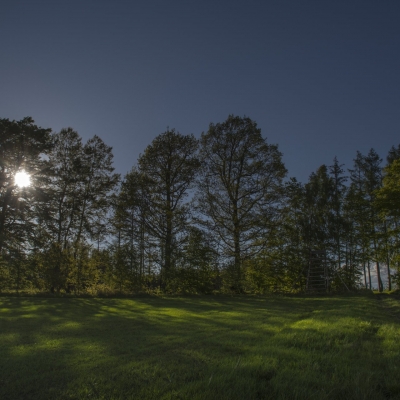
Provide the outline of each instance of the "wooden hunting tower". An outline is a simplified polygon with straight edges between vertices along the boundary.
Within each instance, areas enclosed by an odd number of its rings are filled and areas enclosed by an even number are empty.
[[[306,291],[310,293],[322,293],[327,291],[329,286],[329,282],[326,253],[326,250],[310,250],[307,278]]]

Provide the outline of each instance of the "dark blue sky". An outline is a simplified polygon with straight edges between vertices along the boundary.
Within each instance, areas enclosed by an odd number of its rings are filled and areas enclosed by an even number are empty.
[[[85,140],[96,134],[113,147],[117,172],[124,174],[135,164],[138,156],[152,140],[169,126],[184,134],[206,131],[210,122],[223,122],[230,114],[245,115],[256,121],[269,142],[278,143],[290,175],[304,181],[322,163],[331,164],[335,155],[349,168],[358,149],[365,154],[373,146],[384,159],[391,146],[400,144],[400,4],[399,0],[327,1],[276,0],[242,1],[173,1],[108,1],[2,0],[0,11],[0,117],[14,119],[32,115],[38,125],[58,131],[63,127],[72,126]]]

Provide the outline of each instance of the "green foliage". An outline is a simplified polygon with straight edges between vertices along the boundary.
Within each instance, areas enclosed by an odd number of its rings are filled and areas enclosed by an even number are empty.
[[[305,277],[306,273],[305,266],[302,259],[301,254],[292,252],[288,249],[284,252],[277,249],[274,251],[263,251],[253,259],[245,262],[245,286],[247,292],[264,294],[271,293],[298,293],[305,285]]]
[[[393,277],[397,287],[400,287],[400,240],[399,242],[400,229],[400,159],[395,157],[396,153],[393,148],[389,158],[390,164],[384,168],[383,185],[376,192],[375,205],[383,220],[384,224],[384,237],[386,246],[385,247],[386,253],[391,261],[391,264],[397,271]]]
[[[384,216],[396,218],[400,218],[400,159],[395,159],[391,164],[384,168],[383,184],[381,188],[376,191],[376,196],[375,203],[377,207]]]
[[[12,285],[12,275],[11,275],[8,263],[0,256],[0,293],[6,289],[11,287]]]
[[[219,273],[218,271],[210,265],[203,265],[197,268],[192,266],[182,267],[178,267],[174,269],[173,274],[166,288],[166,293],[185,294],[210,294],[214,292],[216,283],[218,279]]]
[[[188,235],[182,249],[182,253],[174,273],[174,277],[169,287],[173,292],[180,293],[204,293],[208,294],[218,289],[218,279],[219,273],[217,267],[218,255],[213,246],[213,241],[207,238],[205,232],[196,227],[192,227],[187,230]]]

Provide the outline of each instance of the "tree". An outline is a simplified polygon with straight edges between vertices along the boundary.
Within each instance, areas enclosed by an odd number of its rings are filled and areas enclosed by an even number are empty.
[[[82,235],[86,233],[92,240],[96,237],[95,225],[99,223],[99,216],[103,215],[103,221],[106,217],[111,204],[111,196],[118,183],[120,176],[114,173],[112,147],[108,146],[96,135],[83,146],[82,152],[83,152],[80,165],[81,169],[80,175],[82,176],[80,184],[79,195],[80,200],[78,221],[75,242],[80,242]]]
[[[121,248],[125,247],[126,264],[125,269],[131,271],[130,277],[135,278],[132,284],[142,286],[144,282],[146,258],[146,251],[151,241],[150,233],[147,227],[147,222],[149,218],[148,207],[150,199],[150,192],[149,188],[150,180],[135,167],[123,178],[120,190],[115,200],[112,222],[114,227],[114,233],[116,237],[115,250],[119,255],[119,270],[123,269],[123,264],[121,254]],[[147,274],[149,277],[151,268],[148,264]]]
[[[34,225],[33,205],[38,199],[39,193],[37,188],[43,175],[43,171],[46,167],[46,162],[43,156],[47,154],[51,147],[51,129],[44,129],[37,126],[32,118],[26,117],[19,121],[4,119],[0,119],[0,253],[14,251],[19,247],[24,247]],[[25,170],[31,177],[31,188],[17,189],[14,180],[15,174],[21,170]]]
[[[286,281],[290,280],[290,287],[292,291],[300,288],[304,286],[306,273],[309,260],[310,246],[308,235],[308,220],[306,216],[309,212],[309,208],[306,202],[306,187],[294,178],[292,178],[285,183],[285,197],[281,220],[278,232],[275,236],[276,240],[280,244],[277,252],[280,260],[279,264],[282,266],[281,271],[286,276],[275,279],[274,285],[278,290],[282,283],[282,278]],[[288,282],[285,282],[286,287]]]
[[[79,195],[82,176],[82,158],[83,148],[82,141],[78,133],[71,128],[67,128],[54,135],[54,146],[52,151],[49,156],[51,167],[46,194],[47,198],[46,206],[43,212],[43,220],[47,227],[47,231],[50,241],[57,244],[61,249],[65,249],[73,240],[79,212]]]
[[[329,244],[330,238],[331,240],[329,225],[331,219],[332,207],[333,185],[332,179],[328,176],[328,169],[325,164],[316,169],[318,170],[310,175],[309,180],[305,185],[302,222],[304,235],[303,236],[309,249],[318,248],[326,248]]]
[[[211,293],[213,289],[218,289],[219,279],[219,272],[217,266],[218,260],[218,256],[213,238],[204,231],[195,226],[190,226],[187,230],[187,238],[181,250],[181,256],[178,263],[174,281],[175,283],[174,292],[199,293]]]
[[[347,270],[346,276],[348,285],[352,286],[356,284],[356,275],[360,275],[361,265],[363,270],[364,282],[366,288],[371,288],[371,272],[370,265],[371,255],[370,247],[368,219],[368,202],[364,197],[363,192],[357,183],[352,182],[349,187],[343,200],[343,210],[344,228],[342,234],[342,238],[344,246],[345,266]],[[359,176],[361,170],[357,169],[353,171]],[[353,273],[349,273],[348,265]],[[348,279],[352,279],[351,283]]]
[[[343,215],[343,204],[346,193],[346,188],[345,183],[347,178],[344,174],[343,165],[340,165],[336,157],[335,156],[333,165],[329,167],[329,170],[332,181],[332,187],[333,191],[332,196],[332,211],[330,225],[335,249],[334,251],[336,256],[338,269],[342,266],[342,243],[345,230],[345,221]]]
[[[396,262],[398,271],[396,280],[399,284],[400,278],[399,270],[400,262],[400,242],[399,238],[400,234],[400,159],[393,158],[390,163],[384,169],[383,183],[381,188],[376,191],[375,206],[377,210],[382,217],[385,225],[385,232],[387,236],[387,243],[389,286],[389,290],[391,289],[390,284],[390,265],[389,260],[391,259]]]
[[[41,128],[35,125],[32,118],[27,117],[19,121],[11,121],[7,119],[0,119],[0,254],[8,264],[6,274],[9,278],[8,282],[14,286],[17,291],[24,286],[28,285],[26,254],[30,249],[34,231],[37,222],[36,206],[41,201],[40,190],[41,182],[46,170],[46,163],[45,156],[51,147],[51,130]],[[31,176],[31,186],[22,188],[17,187],[14,180],[16,173],[23,170]]]
[[[71,128],[67,128],[54,135],[54,145],[52,150],[49,154],[50,169],[45,193],[46,201],[41,211],[40,218],[46,228],[40,235],[45,248],[49,251],[53,260],[50,285],[57,291],[66,286],[67,281],[72,281],[80,287],[82,280],[82,265],[79,261],[79,256],[87,243],[96,239],[97,232],[94,228],[99,222],[99,212],[106,218],[110,205],[111,195],[119,179],[119,175],[113,174],[112,159],[112,148],[106,145],[99,137],[95,136],[84,145],[78,133]]]
[[[400,145],[398,145],[397,148],[394,146],[390,149],[387,157],[387,162],[389,166],[393,161],[400,159]]]
[[[138,169],[147,179],[148,200],[145,223],[147,228],[152,235],[159,240],[161,252],[160,256],[161,274],[165,283],[167,283],[174,267],[174,257],[178,248],[185,237],[184,232],[187,223],[189,206],[185,199],[194,182],[195,175],[199,167],[199,161],[197,155],[198,142],[193,135],[182,135],[174,130],[168,130],[155,138],[138,160]]]
[[[383,185],[376,192],[375,204],[384,215],[389,217],[393,217],[400,218],[400,159],[396,159],[390,164],[384,168]]]
[[[367,155],[362,155],[359,151],[354,162],[354,168],[350,171],[350,175],[352,186],[353,200],[357,200],[355,204],[359,211],[356,223],[358,227],[358,240],[363,249],[363,259],[367,258],[369,267],[369,260],[375,261],[379,291],[383,291],[383,285],[381,277],[381,270],[380,266],[382,259],[382,248],[385,247],[383,238],[384,227],[375,206],[375,200],[376,192],[381,186],[382,178],[381,159],[374,149],[371,149]]]
[[[203,216],[202,223],[211,231],[217,235],[223,246],[224,255],[233,260],[231,277],[233,290],[242,291],[243,261],[255,254],[267,245],[269,234],[277,217],[277,206],[282,196],[282,180],[286,173],[277,145],[269,145],[257,127],[256,123],[249,118],[230,115],[224,123],[210,124],[208,132],[201,135],[201,156],[202,172],[198,182],[197,205],[198,209]]]

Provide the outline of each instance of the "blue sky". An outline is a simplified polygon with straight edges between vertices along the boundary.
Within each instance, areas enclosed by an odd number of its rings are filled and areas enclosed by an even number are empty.
[[[135,164],[138,156],[156,136],[170,127],[184,134],[192,133],[198,136],[207,129],[210,122],[222,122],[231,114],[249,117],[256,121],[269,142],[278,144],[289,174],[303,181],[323,163],[330,164],[335,156],[349,168],[358,149],[365,154],[372,146],[384,159],[391,146],[400,144],[400,1],[301,1],[297,0],[253,1],[157,1],[77,1],[3,0],[0,15],[0,117],[14,119],[32,116],[38,125],[58,130],[71,125],[85,140],[96,134],[113,147],[117,171],[124,175]]]

